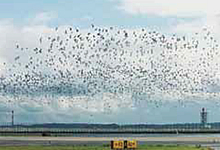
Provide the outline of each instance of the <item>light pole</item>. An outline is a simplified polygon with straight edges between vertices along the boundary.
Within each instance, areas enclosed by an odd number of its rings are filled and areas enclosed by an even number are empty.
[[[13,124],[11,124],[13,128],[14,124],[14,111],[12,109],[12,122],[11,123]]]

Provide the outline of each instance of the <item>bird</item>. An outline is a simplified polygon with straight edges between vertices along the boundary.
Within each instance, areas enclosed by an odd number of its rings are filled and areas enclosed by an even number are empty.
[[[219,69],[219,62],[217,61],[219,57],[218,44],[213,44],[214,41],[217,42],[211,32],[207,29],[195,34],[195,37],[190,38],[186,35],[182,36],[176,34],[170,35],[163,34],[158,31],[150,31],[146,28],[142,28],[138,30],[120,29],[116,27],[103,28],[99,28],[92,24],[91,25],[92,30],[84,31],[78,28],[70,27],[64,29],[57,27],[55,29],[56,34],[52,35],[41,35],[38,41],[41,45],[33,48],[24,48],[20,43],[16,43],[16,49],[21,51],[14,57],[13,62],[3,63],[3,65],[8,71],[8,75],[1,80],[2,84],[0,88],[0,93],[19,95],[18,93],[22,93],[32,98],[37,95],[47,95],[41,99],[47,99],[41,104],[50,106],[53,102],[48,100],[48,97],[62,97],[63,101],[59,102],[67,107],[73,107],[75,102],[66,99],[71,98],[86,96],[89,103],[93,99],[99,97],[104,103],[103,107],[106,112],[112,113],[113,108],[113,104],[103,99],[103,94],[112,93],[107,96],[113,97],[121,101],[116,107],[122,107],[128,101],[124,95],[132,94],[131,102],[141,106],[141,101],[145,101],[154,103],[156,108],[162,107],[164,99],[160,100],[155,99],[155,95],[171,95],[170,97],[177,100],[180,105],[185,106],[178,98],[187,99],[189,95],[193,95],[196,93],[206,93],[211,92],[209,88],[218,83],[217,76]],[[43,43],[48,43],[45,47]],[[89,109],[89,104],[86,109]],[[200,36],[204,38],[197,38]]]

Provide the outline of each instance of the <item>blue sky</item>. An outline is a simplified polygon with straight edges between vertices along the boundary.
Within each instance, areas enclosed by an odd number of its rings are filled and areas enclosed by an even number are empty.
[[[187,18],[181,17],[179,18],[175,16],[158,16],[155,14],[137,14],[139,15],[128,14],[118,9],[117,6],[119,3],[119,1],[113,0],[82,0],[78,1],[74,0],[46,0],[48,1],[42,0],[36,1],[22,0],[16,1],[18,0],[12,0],[8,1],[6,0],[2,0],[0,4],[0,18],[5,19],[12,18],[16,24],[22,25],[26,23],[28,18],[34,18],[38,14],[44,12],[50,12],[54,14],[57,18],[51,21],[50,24],[52,26],[62,25],[67,24],[75,26],[83,27],[84,28],[89,27],[91,23],[101,26],[111,26],[130,27],[134,28],[143,27],[149,27],[147,26],[158,28],[162,28],[167,27],[171,25],[175,25],[178,21],[183,20],[192,20],[193,18]]]
[[[15,56],[14,45],[18,43],[27,47],[35,47],[40,36],[44,34],[52,34],[51,30],[57,27],[62,27],[69,26],[78,27],[85,30],[90,28],[91,24],[102,27],[107,27],[112,26],[126,30],[145,28],[159,31],[168,35],[176,34],[181,35],[191,35],[196,32],[200,32],[204,27],[209,28],[215,38],[218,40],[220,39],[220,11],[218,7],[219,2],[216,0],[186,0],[182,1],[170,0],[38,0],[34,1],[28,0],[0,0],[0,74],[3,70],[2,62],[6,62],[11,63]],[[199,122],[199,112],[202,107],[206,106],[210,114],[210,122],[220,121],[217,114],[220,113],[218,98],[215,103],[206,101],[186,102],[184,106],[176,101],[172,102],[164,102],[161,107],[157,108],[153,103],[146,107],[142,107],[132,110],[124,108],[111,114],[103,114],[95,112],[90,112],[61,108],[59,109],[46,107],[34,106],[27,101],[23,102],[22,106],[14,106],[0,105],[0,117],[6,110],[16,109],[17,115],[21,122],[65,122],[70,122],[71,118],[74,117],[73,121],[82,122],[89,120],[96,122],[117,122],[121,123],[125,122],[129,123],[144,122],[152,123],[185,122]],[[1,121],[7,122],[7,117]],[[42,119],[42,114],[46,115]],[[127,116],[131,116],[130,120]],[[148,117],[145,117],[147,113]],[[36,117],[30,117],[31,115]]]

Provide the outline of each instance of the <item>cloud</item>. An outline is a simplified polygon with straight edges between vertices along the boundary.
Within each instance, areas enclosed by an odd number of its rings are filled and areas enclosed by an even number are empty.
[[[48,114],[49,117],[42,120],[39,115],[38,121],[48,121],[51,117],[54,122],[68,120],[68,118],[72,119],[72,116],[77,116],[77,121],[85,121],[96,113],[95,120],[106,121],[128,121],[143,121],[142,118],[137,119],[140,114],[144,114],[146,110],[154,116],[154,112],[158,112],[157,117],[162,117],[161,112],[166,111],[161,109],[153,110],[156,105],[163,105],[161,104],[151,105],[150,108],[143,108],[139,111],[144,105],[139,104],[133,105],[135,95],[131,95],[131,93],[124,93],[116,95],[109,92],[102,95],[89,100],[88,97],[73,97],[55,95],[58,96],[50,99],[42,97],[20,97],[24,101],[18,105],[17,111],[23,110],[23,115],[32,112],[37,112],[44,114]],[[44,15],[36,15],[35,19],[31,20],[34,22],[23,26],[16,26],[13,22],[13,20],[4,20],[0,21],[0,64],[5,61],[9,64],[14,62],[15,57],[22,54],[22,58],[26,58],[26,56],[30,56],[33,48],[36,47],[41,47],[48,48],[48,37],[57,37],[58,34],[61,39],[65,39],[65,30],[69,28],[69,26],[60,26],[57,32],[55,33],[54,29],[47,26],[47,22],[53,17],[44,17]],[[177,91],[171,91],[168,93],[161,93],[161,95],[156,93],[149,99],[153,100],[153,103],[158,100],[166,103],[171,101],[177,103],[179,100],[186,101],[186,95],[188,100],[200,102],[215,97],[216,97],[216,102],[220,97],[218,93],[206,93],[202,95],[199,93],[193,94],[187,93],[183,95]],[[184,34],[189,32],[191,33],[197,31],[197,28],[201,30],[202,26],[212,25],[216,31],[219,26],[218,17],[210,17],[204,18],[190,22],[182,22],[173,27],[167,32],[174,33],[179,33]],[[141,29],[133,29],[135,30],[126,29],[129,36],[126,40],[128,45],[131,45],[127,47],[127,52],[142,48],[149,49],[149,46],[141,41],[135,41],[134,36],[130,36],[134,34],[134,32],[141,35]],[[195,57],[191,57],[189,53],[186,53],[186,49],[181,49],[176,53],[180,56],[184,56],[177,61],[180,65],[184,65],[191,61],[196,60]],[[122,73],[117,72],[112,74],[116,80],[122,84],[126,83],[129,78],[123,79]],[[73,67],[72,63],[62,66],[56,59],[55,64],[58,64],[57,69],[65,69]],[[113,64],[110,66],[117,67],[113,65],[121,64],[116,60],[108,60],[109,57],[105,57],[104,63]],[[150,86],[156,89],[156,86],[166,86],[166,82],[157,80],[156,84]],[[29,50],[21,52],[15,49],[17,42],[20,47],[29,48]],[[112,34],[116,41],[123,39],[124,35],[119,36],[112,31]],[[140,84],[138,78],[130,85],[138,89]],[[141,66],[147,68],[144,61],[134,63],[133,66]],[[2,103],[7,103],[7,100],[14,98],[9,96],[7,99],[1,98]],[[128,53],[125,58],[129,61],[134,61],[135,57],[130,58]],[[39,45],[39,36],[44,38],[42,45]],[[146,104],[149,104],[148,98],[143,96],[143,100]],[[90,31],[80,31],[82,37]],[[110,47],[121,50],[121,48],[113,44]],[[197,69],[191,67],[191,76],[195,76],[193,70]],[[153,117],[147,119],[157,122],[158,120]],[[101,44],[93,48],[103,48],[102,42]],[[172,39],[168,36],[166,36],[168,41],[172,43]],[[58,57],[60,56],[55,47],[54,51]],[[182,47],[184,43],[179,42],[178,47]],[[166,61],[170,62],[172,68],[173,61],[168,59]],[[106,34],[103,36],[107,38],[112,36]],[[153,49],[158,51],[159,47],[155,46]],[[148,57],[144,58],[140,57],[144,60],[149,60]],[[69,117],[62,117],[69,113]],[[132,115],[132,118],[124,117]],[[90,43],[84,42],[85,46]],[[89,49],[89,52],[93,52],[94,50]],[[195,65],[200,62],[194,61]],[[186,61],[184,57],[189,57]],[[58,119],[56,114],[60,114]],[[188,88],[188,85],[182,85],[184,86]],[[139,108],[134,110],[133,107]],[[211,70],[208,74],[212,74]],[[108,83],[112,85],[114,88],[114,84]],[[140,102],[137,97],[137,102]],[[167,115],[170,115],[167,110]],[[18,99],[14,99],[15,102]],[[142,116],[144,119],[145,115]],[[40,57],[42,60],[42,55]],[[51,105],[52,103],[56,105]],[[39,56],[34,55],[35,57]]]
[[[118,0],[119,4],[118,8],[130,14],[135,14],[133,15],[142,14],[149,14],[161,16],[168,16],[187,17],[191,17],[209,15],[216,15],[220,13],[219,5],[220,3],[218,0],[185,0],[181,1],[175,0]]]
[[[16,51],[16,44],[18,43],[25,48],[28,47],[32,47],[37,46],[38,43],[39,45],[39,37],[43,35],[44,34],[49,34],[51,33],[53,29],[47,26],[47,23],[56,17],[55,13],[49,12],[41,12],[43,13],[38,13],[34,18],[28,19],[28,23],[22,26],[17,26],[13,21],[13,19],[1,19],[0,22],[0,65],[2,61],[3,62],[10,62],[18,53],[18,51]]]
[[[16,49],[16,44],[19,43],[19,45],[24,47],[24,50],[26,47],[30,47],[31,48],[37,46],[38,43],[40,43],[35,41],[39,41],[39,37],[44,34],[49,33],[53,30],[52,29],[44,25],[30,25],[20,26],[22,27],[17,26],[11,21],[0,20],[0,63],[3,62],[12,62],[15,56],[18,55],[19,51],[17,50]]]
[[[171,26],[170,29],[172,30],[168,30],[168,32],[172,32],[177,33],[186,34],[190,33],[193,34],[197,32],[202,32],[200,31],[204,28],[207,28],[209,30],[213,33],[214,33],[214,36],[220,40],[220,19],[219,15],[215,15],[217,16],[209,16],[203,17],[199,19],[197,19],[190,21],[181,21],[174,26]]]
[[[85,114],[84,121],[88,118],[88,114],[93,113],[98,113],[102,112],[107,113],[118,111],[120,107],[117,105],[122,105],[125,107],[133,104],[129,101],[123,101],[122,95],[117,95],[114,102],[110,98],[109,100],[109,95],[105,96],[105,101],[98,101],[98,99],[91,99],[88,103],[87,97],[85,98],[80,97],[79,101],[78,99],[79,97],[57,97],[58,100],[51,99],[42,97],[26,97],[21,95],[15,98],[9,95],[5,96],[1,96],[1,105],[9,110],[14,109],[18,112],[24,116],[29,116],[26,114],[41,113],[46,113],[50,112],[52,117],[59,113],[65,116],[64,112],[68,112],[68,114],[71,110],[71,117],[76,114],[78,117],[78,111]],[[27,59],[34,54],[32,50],[36,47],[41,47],[45,48],[49,46],[47,40],[43,41],[41,45],[39,45],[39,38],[42,37],[45,39],[50,35],[55,36],[59,32],[60,38],[65,38],[61,36],[65,36],[64,32],[69,26],[64,25],[59,27],[58,32],[53,28],[48,27],[47,25],[42,22],[39,24],[32,23],[22,26],[18,26],[11,20],[5,19],[7,20],[0,20],[0,76],[3,74],[7,74],[8,68],[9,66],[4,66],[3,63],[5,62],[10,66],[17,65],[14,60],[15,57],[20,56],[20,59]],[[110,103],[114,104],[114,108],[105,109]],[[61,118],[53,118],[57,121],[62,121],[66,120]],[[32,119],[28,118],[20,118],[22,121],[26,119],[30,120]],[[36,119],[40,122],[44,121],[43,119]],[[19,49],[20,50],[16,49],[16,45],[19,45]],[[59,69],[65,69],[62,65]],[[25,62],[27,60],[21,60],[21,62]],[[48,122],[48,117],[44,120]],[[72,112],[73,107],[76,111]],[[42,59],[43,55],[39,57]],[[18,71],[22,70],[20,67]],[[13,70],[15,74],[15,72],[18,70]],[[42,19],[46,21],[48,19]],[[68,65],[65,67],[68,68]],[[81,31],[82,33],[85,31]]]

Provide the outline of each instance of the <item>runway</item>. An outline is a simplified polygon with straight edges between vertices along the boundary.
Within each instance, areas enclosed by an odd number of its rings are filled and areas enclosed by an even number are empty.
[[[137,140],[139,144],[175,144],[194,145],[198,145],[216,147],[220,147],[220,137],[137,137],[129,138],[119,137],[115,138],[111,137],[0,137],[0,146],[16,146],[37,145],[86,145],[97,145],[110,144],[111,139],[112,140]]]

